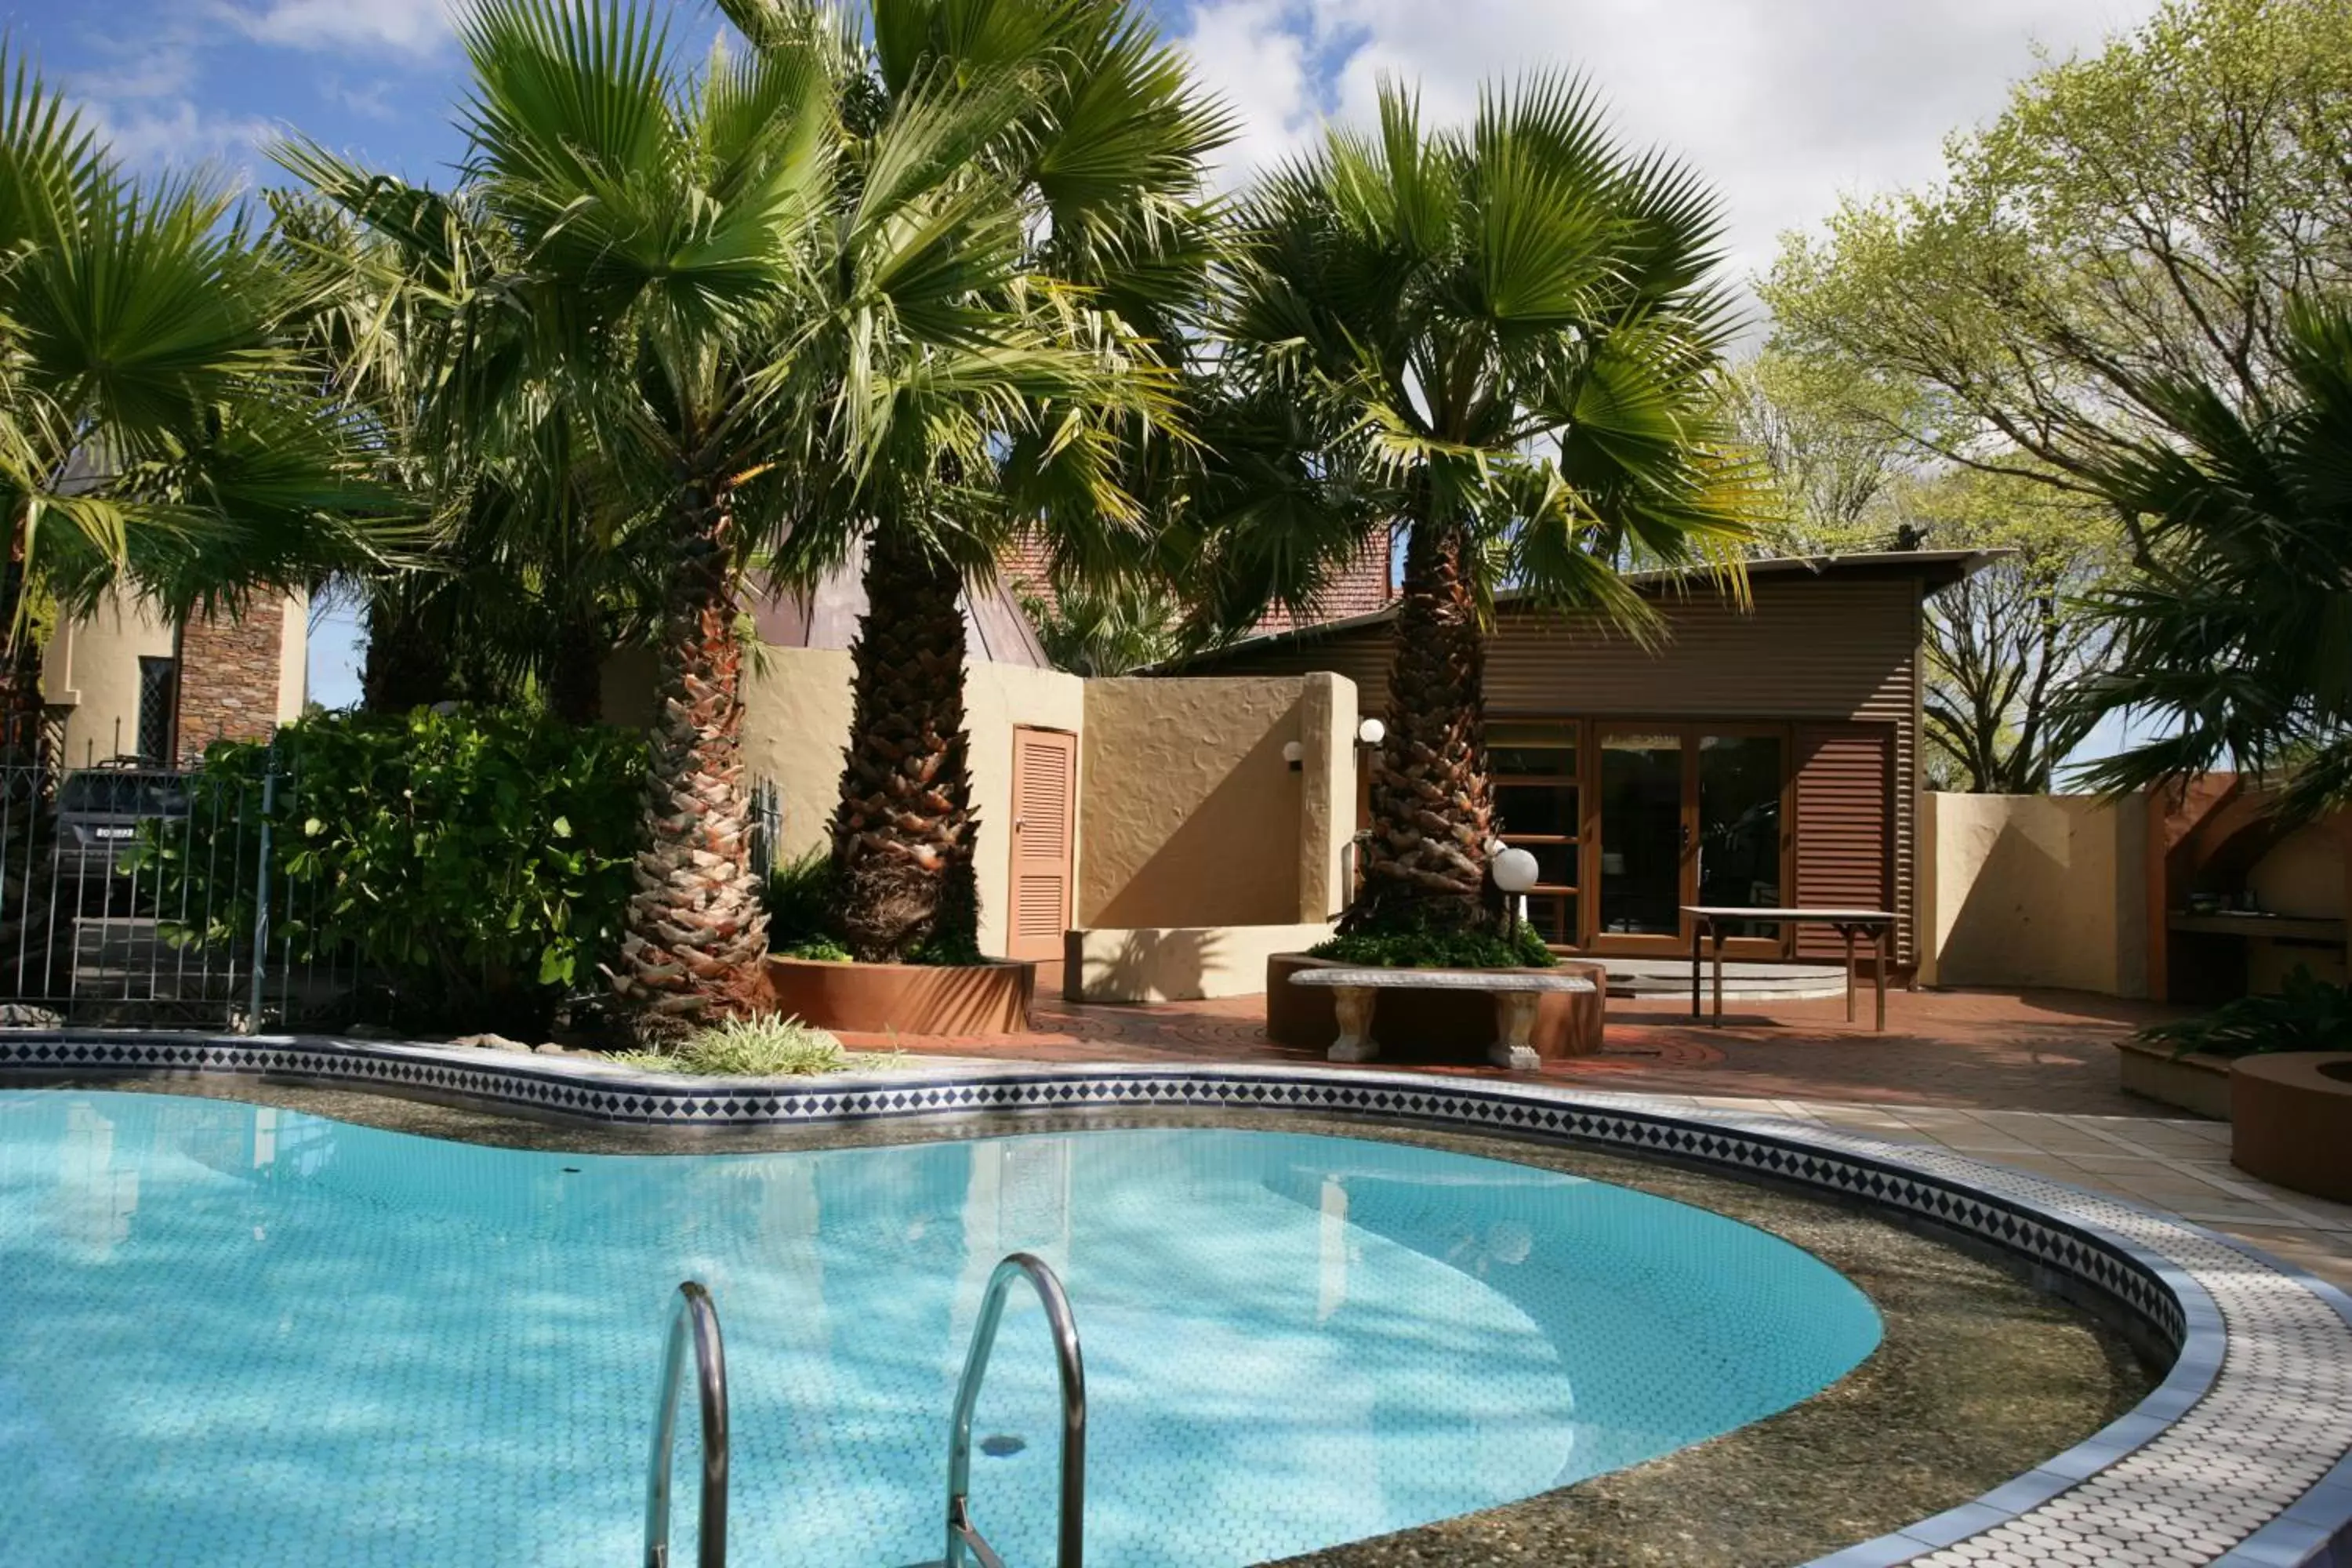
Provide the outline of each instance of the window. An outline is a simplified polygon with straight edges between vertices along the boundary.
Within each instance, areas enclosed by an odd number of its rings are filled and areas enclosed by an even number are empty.
[[[1572,945],[1578,939],[1579,795],[1574,721],[1491,722],[1487,736],[1498,836],[1507,845],[1528,849],[1538,865],[1538,885],[1528,896],[1528,922],[1553,945]]]
[[[142,657],[139,661],[140,672],[137,752],[140,760],[155,766],[168,766],[172,763],[175,711],[177,662],[175,658]]]

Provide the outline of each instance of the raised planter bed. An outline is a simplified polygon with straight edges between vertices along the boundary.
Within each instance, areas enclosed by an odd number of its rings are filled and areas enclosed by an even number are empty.
[[[1387,1059],[1485,1063],[1486,1049],[1497,1037],[1494,998],[1486,993],[1405,990],[1385,992],[1374,1015],[1370,1034]],[[1327,989],[1290,984],[1288,976],[1303,968],[1348,967],[1302,953],[1271,955],[1266,969],[1267,1032],[1274,1042],[1324,1052],[1339,1035],[1332,994]],[[1604,966],[1588,963],[1564,963],[1556,968],[1533,973],[1585,975],[1595,984],[1591,994],[1545,994],[1539,998],[1530,1043],[1544,1060],[1593,1054],[1601,1049],[1606,980]]]
[[[2297,1052],[2251,1056],[2236,1059],[2230,1074],[2233,1164],[2260,1179],[2336,1202],[2352,1204],[2352,1052]]]
[[[2232,1120],[2230,1058],[2198,1052],[2176,1057],[2174,1047],[2132,1039],[2118,1041],[2120,1087],[2126,1092],[2217,1121]]]
[[[985,1035],[1026,1033],[1035,982],[1034,963],[1001,961],[958,966],[844,963],[772,957],[767,960],[767,976],[777,1009],[828,1030],[867,1034]]]

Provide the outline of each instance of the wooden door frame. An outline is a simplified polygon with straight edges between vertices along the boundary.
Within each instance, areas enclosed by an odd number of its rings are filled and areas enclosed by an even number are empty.
[[[1686,956],[1692,936],[1688,918],[1678,918],[1675,935],[1610,933],[1601,931],[1602,832],[1600,780],[1603,734],[1614,731],[1676,735],[1681,749],[1680,821],[1685,842],[1677,857],[1678,903],[1695,902],[1698,820],[1697,739],[1708,735],[1763,735],[1780,741],[1780,878],[1783,889],[1792,889],[1797,857],[1795,720],[1656,718],[1640,715],[1590,715],[1572,721],[1579,727],[1580,856],[1579,946],[1567,950],[1592,956]],[[1725,957],[1750,961],[1785,961],[1793,951],[1794,931],[1784,925],[1778,938],[1729,937],[1723,943]]]
[[[1052,955],[1025,961],[1038,964],[1040,987],[1057,983],[1064,962],[1066,934],[1075,922],[1077,889],[1079,772],[1083,749],[1078,731],[1050,725],[1016,723],[1011,726],[1010,778],[1007,805],[1008,829],[1004,940],[1008,958],[1018,942],[1022,816],[1020,808],[1023,804],[1021,758],[1023,737],[1027,734],[1054,735],[1069,741],[1069,755],[1061,926]]]

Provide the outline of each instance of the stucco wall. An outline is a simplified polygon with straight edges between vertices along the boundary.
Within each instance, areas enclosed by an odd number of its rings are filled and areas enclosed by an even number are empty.
[[[1097,928],[1070,931],[1066,946],[1065,994],[1076,1001],[1124,1003],[1150,1003],[1257,994],[1265,990],[1268,957],[1299,952],[1327,940],[1334,929],[1328,923],[1144,929]]]
[[[2347,914],[2347,828],[2331,823],[2301,827],[2273,847],[2247,873],[2246,883],[2261,908],[2275,914],[2339,920]],[[2307,968],[2318,978],[2341,984],[2347,978],[2344,949],[2326,943],[2253,942],[2248,946],[2248,988],[2253,992],[2276,992],[2297,964]]]
[[[1077,926],[1134,929],[1297,924],[1301,919],[1301,822],[1309,773],[1291,770],[1282,755],[1286,742],[1302,742],[1304,677],[1098,679],[1085,683],[1087,714],[1081,777],[1084,864],[1080,869]]]
[[[744,741],[747,772],[776,786],[782,815],[779,851],[788,858],[825,843],[839,786],[843,752],[853,713],[853,657],[845,651],[762,646],[747,661]],[[1019,726],[1081,732],[1085,721],[1084,682],[1065,673],[976,662],[966,668],[966,716],[973,804],[979,825],[974,850],[980,900],[980,946],[991,955],[1003,952],[1010,873],[1007,834],[1011,818],[1013,731]],[[642,726],[652,721],[656,667],[652,655],[631,650],[613,656],[603,671],[605,716],[611,722]],[[1077,857],[1082,875],[1085,857],[1082,818]]]
[[[47,702],[73,706],[65,728],[65,762],[76,768],[137,750],[141,657],[173,658],[176,640],[173,628],[148,605],[118,595],[110,596],[91,616],[61,626],[43,657],[43,685]]]
[[[2111,805],[2091,796],[1930,795],[1921,796],[1923,983],[1956,986],[2049,986],[2136,997],[2147,994],[2146,803],[2134,797]]]

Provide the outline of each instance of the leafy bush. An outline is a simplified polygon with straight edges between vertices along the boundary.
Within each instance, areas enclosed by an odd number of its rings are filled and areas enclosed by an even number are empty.
[[[1370,967],[1484,969],[1548,968],[1559,962],[1536,931],[1523,921],[1507,933],[1500,928],[1449,928],[1412,922],[1339,936],[1309,949],[1309,956]]]
[[[605,726],[577,728],[541,715],[468,709],[441,715],[423,709],[404,716],[325,714],[283,727],[276,742],[280,775],[273,807],[271,950],[297,961],[347,955],[394,985],[400,1022],[537,1036],[568,988],[587,984],[618,942],[633,876],[646,752],[638,737]],[[249,939],[256,918],[253,860],[270,747],[225,741],[209,748],[184,820],[147,824],[140,855],[159,881],[160,909],[207,910],[207,925],[174,931],[176,941]]]
[[[830,943],[829,931],[833,880],[830,849],[821,844],[793,859],[772,866],[764,890],[772,950],[782,952],[814,939]]]
[[[771,952],[780,957],[827,963],[854,963],[854,955],[843,945],[830,937],[819,935],[807,937],[779,946],[772,942]]]
[[[744,1019],[731,1019],[685,1037],[672,1050],[618,1053],[613,1059],[642,1069],[708,1076],[820,1076],[893,1059],[892,1056],[848,1053],[833,1034],[794,1018],[772,1015]]]
[[[2150,1026],[2141,1031],[2142,1038],[2176,1047],[2176,1056],[2198,1052],[2231,1058],[2280,1052],[2352,1050],[2352,990],[2315,979],[2305,966],[2297,965],[2278,994],[2244,996],[2194,1018]]]

